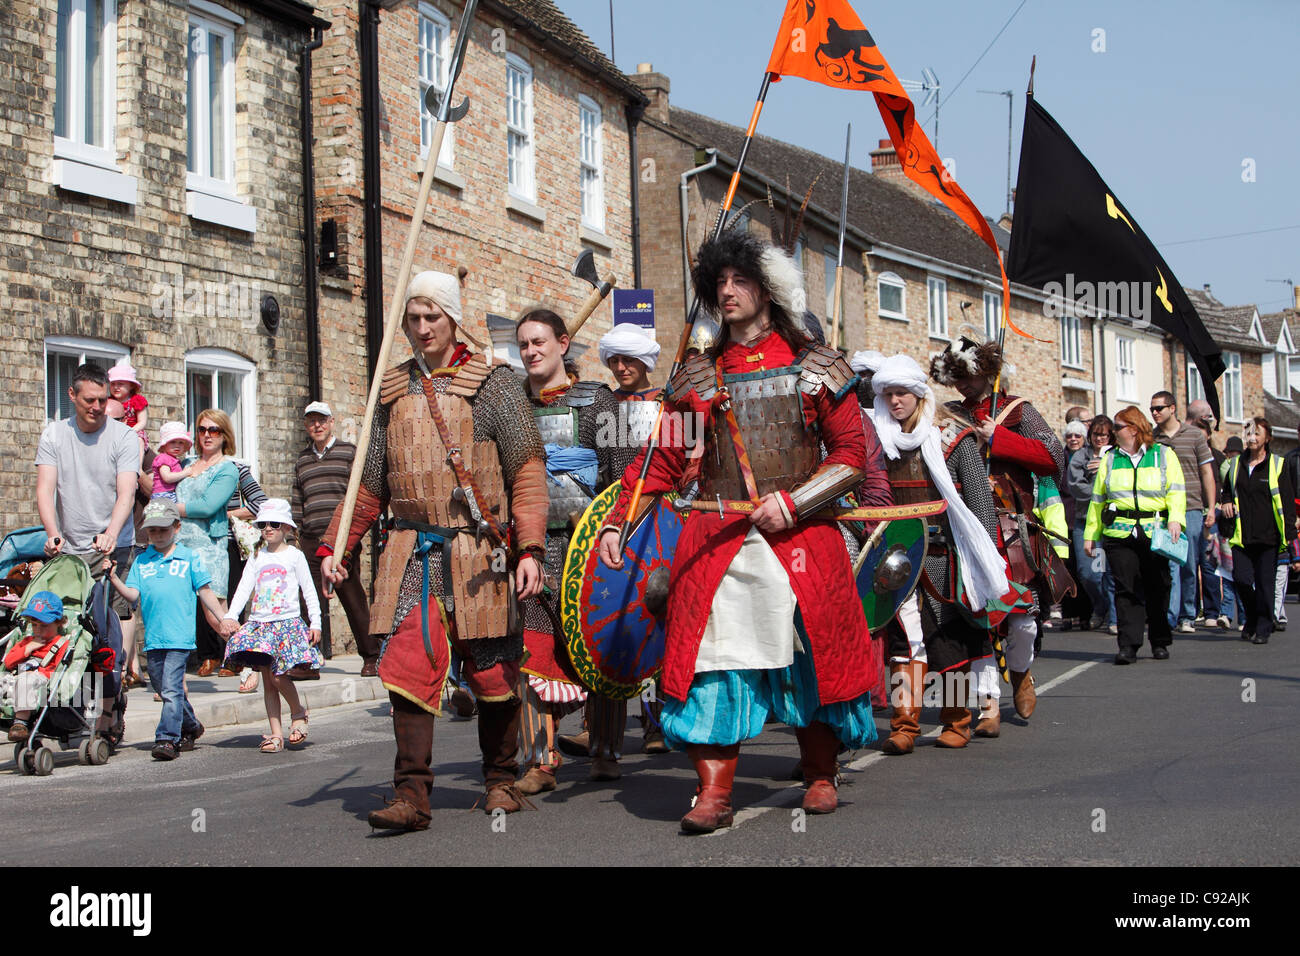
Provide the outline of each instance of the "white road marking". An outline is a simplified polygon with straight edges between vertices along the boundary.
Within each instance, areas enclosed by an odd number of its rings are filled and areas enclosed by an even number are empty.
[[[755,804],[735,813],[731,827],[717,830],[707,836],[714,837],[723,835],[736,829],[742,824],[759,817],[773,809],[795,805],[797,801],[791,798],[802,792],[802,783],[791,783]],[[1036,694],[1041,696],[1109,658],[1100,657],[1079,664],[1044,684],[1035,686]],[[882,752],[874,749],[843,766],[841,770],[859,772],[887,756]],[[943,727],[938,727],[922,735],[920,739],[938,738]]]

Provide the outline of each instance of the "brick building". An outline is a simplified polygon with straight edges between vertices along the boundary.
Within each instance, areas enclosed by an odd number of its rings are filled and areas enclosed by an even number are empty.
[[[483,0],[478,7],[453,99],[469,96],[469,114],[446,133],[413,268],[469,269],[463,301],[465,311],[491,314],[499,353],[506,357],[514,332],[507,324],[531,304],[546,303],[569,318],[591,290],[568,271],[583,246],[594,249],[600,275],[613,271],[625,287],[634,279],[630,118],[639,115],[645,97],[550,0]],[[318,8],[334,25],[315,61],[318,227],[322,229],[321,321],[323,396],[333,407],[345,434],[355,431],[368,390],[367,357],[376,352],[433,133],[433,119],[420,103],[429,84],[443,90],[463,4],[443,0],[392,2],[325,1]],[[611,306],[604,303],[580,333],[576,356],[611,326]],[[579,361],[585,375],[609,379],[592,350]],[[393,357],[402,360],[410,353],[399,338]],[[367,237],[367,204],[372,200],[373,225]],[[379,134],[367,145],[367,126]]]
[[[995,333],[1001,308],[1001,283],[994,255],[965,225],[904,177],[886,140],[871,153],[873,172],[851,168],[843,283],[844,348],[907,352],[923,364],[951,339],[963,334],[979,340]],[[670,345],[677,341],[685,312],[682,208],[685,203],[687,259],[711,231],[743,141],[744,130],[669,104],[670,79],[645,65],[633,78],[651,99],[639,135],[640,155],[654,177],[640,184],[644,284],[655,288],[660,340]],[[781,234],[804,270],[809,309],[824,321],[832,307],[843,162],[761,135],[752,143],[735,204],[745,227],[766,236]],[[1064,319],[1049,312],[1041,292],[1013,285],[1012,320],[1025,331],[1051,344],[1026,340],[1008,331],[1005,351],[1015,370],[1010,387],[1032,399],[1050,423],[1060,421],[1067,406],[1094,403],[1093,335],[1090,319]],[[811,197],[798,234],[787,231],[786,205],[798,208],[811,185]],[[770,189],[775,216],[766,204]],[[1005,243],[1006,229],[994,229]]]
[[[308,304],[305,292],[302,59],[313,32],[328,25],[297,0],[222,0],[12,0],[0,22],[0,105],[7,134],[0,146],[5,215],[0,225],[0,252],[7,276],[0,288],[0,362],[7,370],[6,406],[0,413],[0,494],[8,508],[0,532],[37,522],[32,461],[44,422],[70,414],[66,393],[71,372],[85,359],[133,362],[149,402],[151,439],[165,420],[192,420],[202,408],[218,405],[233,415],[241,457],[251,462],[269,494],[287,495],[301,427],[295,412],[308,399]],[[261,315],[274,299],[279,327],[273,334]]]

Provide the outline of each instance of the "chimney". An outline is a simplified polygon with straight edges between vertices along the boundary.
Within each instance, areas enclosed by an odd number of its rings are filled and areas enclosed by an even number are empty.
[[[1300,287],[1293,285],[1293,296],[1294,302],[1293,306],[1296,311],[1300,311]]]
[[[926,203],[934,203],[934,198],[926,190],[906,176],[900,164],[892,143],[889,139],[880,139],[878,148],[870,152],[873,175],[892,183],[909,192]]]
[[[638,87],[649,98],[650,102],[646,110],[646,116],[664,124],[669,124],[669,103],[670,81],[666,75],[655,72],[651,63],[640,63],[637,67],[637,72],[629,76],[629,80]]]
[[[1011,231],[1013,223],[1013,217],[1011,213],[1005,213],[998,219],[998,226],[1009,232]]]

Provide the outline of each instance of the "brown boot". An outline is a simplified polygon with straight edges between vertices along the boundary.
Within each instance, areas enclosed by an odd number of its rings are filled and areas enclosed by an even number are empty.
[[[399,795],[396,799],[387,801],[386,809],[371,812],[368,817],[369,825],[375,829],[409,831],[427,830],[431,819],[430,812],[421,809]]]
[[[515,784],[515,788],[521,793],[530,796],[543,792],[549,792],[556,789],[556,779],[555,768],[538,764],[531,767]]]
[[[491,815],[497,810],[501,810],[508,814],[524,809],[538,809],[513,783],[497,782],[488,786],[484,807],[485,813]]]
[[[974,735],[986,738],[997,738],[1000,734],[1000,709],[998,699],[988,695],[983,695],[980,716],[974,730]]]
[[[1033,714],[1036,707],[1036,694],[1034,680],[1030,671],[1021,672],[1011,671],[1010,675],[1014,698],[1014,704],[1017,714],[1022,718],[1027,719]]]
[[[597,756],[592,761],[589,772],[589,780],[596,782],[614,781],[621,778],[621,768],[618,761],[607,757]]]
[[[913,752],[915,741],[920,732],[919,721],[926,668],[925,662],[890,663],[890,695],[894,705],[890,724],[891,734],[882,744],[881,752],[892,755],[905,755]]]
[[[936,741],[936,746],[941,748],[956,749],[964,748],[968,744],[971,734],[970,726],[971,722],[971,711],[966,707],[952,707],[946,706],[941,709],[940,717],[943,724],[943,729]]]
[[[804,728],[796,728],[796,736],[799,742],[804,778],[807,788],[801,807],[806,813],[817,814],[833,813],[839,805],[836,790],[837,762],[839,742],[831,728],[825,723],[815,722]]]
[[[731,746],[693,745],[687,746],[687,753],[693,762],[700,780],[692,810],[679,821],[682,831],[688,833],[709,833],[732,824],[734,815],[731,804],[731,794],[740,747],[736,744]]]

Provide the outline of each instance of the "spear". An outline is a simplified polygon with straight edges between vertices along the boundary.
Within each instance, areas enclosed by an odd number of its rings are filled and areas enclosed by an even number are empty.
[[[831,347],[838,349],[840,344],[842,316],[842,284],[844,244],[847,222],[847,211],[850,169],[850,154],[851,124],[848,124],[846,131],[846,142],[842,189],[842,197],[839,224],[837,258],[834,292],[833,317],[831,323]]]
[[[417,246],[419,230],[423,223],[437,162],[447,125],[463,117],[468,109],[468,97],[455,107],[451,106],[455,84],[463,66],[472,20],[479,0],[467,0],[460,21],[454,51],[449,64],[447,85],[438,103],[436,124],[411,221],[406,244],[394,285],[382,342],[375,364],[375,372],[357,442],[358,453],[354,458],[332,552],[341,562],[359,491],[373,420],[378,403],[383,375],[387,368],[392,347],[405,313],[404,293],[408,283]]]

